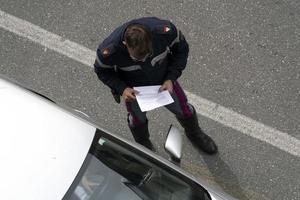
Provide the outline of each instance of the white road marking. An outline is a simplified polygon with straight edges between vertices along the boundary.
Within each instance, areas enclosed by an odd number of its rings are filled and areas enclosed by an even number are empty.
[[[94,63],[96,54],[95,52],[87,48],[73,42],[58,35],[54,34],[39,27],[29,22],[13,16],[0,10],[0,27],[11,32],[35,42],[47,48],[51,49],[72,59],[82,63],[86,65],[90,66]]]
[[[229,109],[205,99],[189,92],[185,91],[189,100],[195,107],[198,113],[204,116],[247,135],[270,144],[278,148],[295,156],[300,157],[300,140],[276,129],[265,125],[243,115],[237,113]],[[92,67],[95,59],[95,52],[85,47],[43,29],[29,22],[13,16],[0,10],[0,27],[39,44],[53,50],[85,65]]]

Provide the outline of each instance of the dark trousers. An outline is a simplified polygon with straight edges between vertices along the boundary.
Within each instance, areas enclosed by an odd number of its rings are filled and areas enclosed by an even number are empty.
[[[175,80],[173,87],[173,92],[171,95],[174,100],[175,101],[171,104],[164,106],[177,117],[183,119],[191,117],[193,114],[193,109],[192,107],[188,102],[185,94],[179,83]],[[128,115],[128,123],[130,127],[134,127],[147,123],[147,119],[146,112],[142,112],[139,107],[137,101],[133,101],[135,102],[126,102],[126,107],[129,114]]]

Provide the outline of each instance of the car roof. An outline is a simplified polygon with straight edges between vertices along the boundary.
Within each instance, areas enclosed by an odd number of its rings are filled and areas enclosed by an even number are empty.
[[[55,102],[47,97],[32,90],[0,74],[0,160],[1,158],[0,176],[2,179],[0,186],[2,191],[1,196],[4,199],[43,199],[47,200],[62,199],[78,173],[86,157],[97,129],[112,137],[129,145],[160,162],[161,167],[168,166],[193,181],[204,187],[210,194],[212,199],[236,199],[231,196],[223,192],[221,188],[208,184],[206,180],[199,177],[195,177],[162,157],[143,147],[109,131],[104,129],[101,125],[91,119],[88,115],[77,110]]]
[[[1,181],[0,186],[2,199],[41,199],[46,200],[61,199],[72,183],[78,172],[87,154],[95,133],[96,128],[61,109],[51,102],[9,82],[0,77],[0,160],[1,158],[0,173]]]

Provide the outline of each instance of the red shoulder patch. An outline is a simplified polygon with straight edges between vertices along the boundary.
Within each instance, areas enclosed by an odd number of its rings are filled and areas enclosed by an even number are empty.
[[[109,48],[104,48],[102,51],[103,58],[104,57],[106,57],[110,55],[110,51]]]
[[[104,58],[108,57],[114,53],[115,49],[113,44],[111,44],[106,46],[102,48],[101,49],[101,53]]]
[[[168,33],[171,29],[170,27],[166,25],[165,27],[164,25],[163,31],[164,33]]]
[[[170,25],[166,24],[164,25],[159,25],[155,27],[155,32],[156,32],[160,34],[167,34],[171,33],[172,30]]]

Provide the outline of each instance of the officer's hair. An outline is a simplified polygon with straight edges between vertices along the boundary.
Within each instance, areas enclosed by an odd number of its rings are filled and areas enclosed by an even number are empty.
[[[152,52],[152,47],[151,34],[149,28],[146,27],[146,26],[139,24],[132,24],[128,26],[125,32],[124,37],[126,43],[128,47],[139,50],[138,51],[138,56],[141,57],[146,56],[147,54]]]

